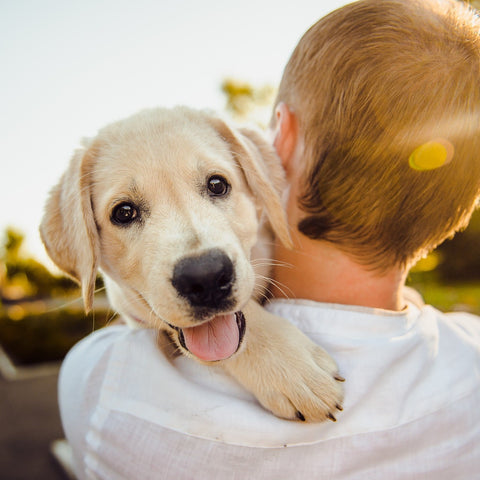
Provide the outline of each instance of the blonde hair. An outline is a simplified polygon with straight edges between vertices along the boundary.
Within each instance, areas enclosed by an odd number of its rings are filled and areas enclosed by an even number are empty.
[[[304,142],[304,168],[299,205],[306,215],[297,226],[307,236],[332,242],[365,264],[381,270],[396,264],[408,266],[467,224],[480,192],[480,21],[471,9],[453,0],[360,0],[333,12],[311,27],[300,41],[286,66],[276,102],[285,102],[296,115]],[[430,170],[413,169],[408,161],[415,148],[439,137],[454,147],[453,157],[449,164]]]

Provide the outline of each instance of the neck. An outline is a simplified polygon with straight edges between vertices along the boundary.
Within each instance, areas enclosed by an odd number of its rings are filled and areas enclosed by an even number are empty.
[[[403,287],[407,272],[399,268],[393,268],[381,274],[355,262],[352,258],[328,243],[310,239],[297,232],[294,239],[295,248],[289,250],[280,245],[276,245],[274,258],[278,264],[274,267],[273,276],[274,281],[273,296],[277,298],[300,298],[321,302],[372,307],[398,311],[403,309],[405,305],[402,294]]]

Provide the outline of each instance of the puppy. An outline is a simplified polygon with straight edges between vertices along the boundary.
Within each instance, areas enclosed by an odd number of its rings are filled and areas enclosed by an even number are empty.
[[[258,133],[245,129],[235,129],[213,115],[185,108],[147,110],[101,129],[96,138],[84,142],[84,148],[76,151],[67,170],[49,197],[40,229],[43,241],[50,256],[61,269],[80,283],[87,312],[92,307],[95,279],[99,268],[103,274],[111,304],[131,326],[160,329],[167,332],[180,351],[204,363],[217,362],[254,395],[264,407],[283,418],[311,421],[333,420],[335,409],[341,407],[342,391],[336,365],[328,355],[287,321],[268,313],[253,299],[262,296],[267,283],[269,250],[274,235],[288,246],[291,242],[279,194],[283,186],[283,170],[273,150]]]

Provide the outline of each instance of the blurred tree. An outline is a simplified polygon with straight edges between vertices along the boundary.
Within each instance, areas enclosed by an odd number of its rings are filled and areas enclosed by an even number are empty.
[[[277,90],[271,85],[265,85],[257,87],[247,82],[230,78],[224,80],[221,86],[222,91],[226,97],[226,109],[235,120],[242,122],[249,121],[257,123],[259,126],[264,127],[268,124],[274,99]]]
[[[58,277],[51,274],[47,268],[37,261],[25,254],[22,249],[24,241],[24,235],[20,232],[12,228],[8,228],[5,232],[2,246],[0,250],[0,295],[2,302],[15,301],[32,298],[49,296],[53,294],[62,294],[70,292],[78,288],[76,284],[70,280],[64,277]]]
[[[18,231],[12,228],[8,228],[5,233],[4,250],[4,258],[6,262],[10,261],[10,262],[14,261],[19,258],[20,250],[24,241],[24,235]]]
[[[8,228],[5,232],[3,241],[0,245],[0,344],[15,364],[26,365],[41,362],[60,360],[75,343],[93,330],[109,323],[115,317],[106,302],[102,301],[95,306],[95,311],[87,317],[82,307],[80,288],[68,278],[51,274],[48,269],[23,251],[24,234],[12,228]],[[99,281],[96,288],[101,288],[103,284]]]

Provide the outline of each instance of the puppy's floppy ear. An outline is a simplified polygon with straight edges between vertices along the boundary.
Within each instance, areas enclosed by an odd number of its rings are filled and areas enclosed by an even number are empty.
[[[229,145],[246,178],[247,182],[260,204],[264,206],[271,226],[277,237],[286,247],[291,248],[292,244],[285,212],[281,202],[281,196],[282,190],[285,186],[285,177],[281,163],[273,147],[263,138],[261,134],[252,129],[242,128],[235,130],[231,129],[224,121],[218,118],[210,118],[211,123],[221,136]]]
[[[49,255],[59,268],[80,283],[86,311],[90,311],[92,307],[98,263],[99,249],[99,238],[94,218],[90,194],[91,173],[95,157],[95,148],[92,146],[76,151],[71,160],[68,168],[61,178],[59,182],[51,191],[45,207],[45,212],[40,227],[41,238]]]

